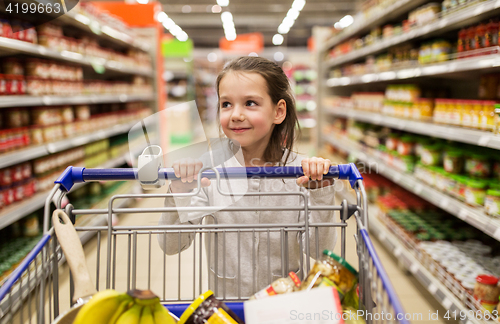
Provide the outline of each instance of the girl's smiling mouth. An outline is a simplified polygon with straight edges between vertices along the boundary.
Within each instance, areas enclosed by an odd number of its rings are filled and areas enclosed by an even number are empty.
[[[238,133],[242,133],[250,129],[251,128],[230,128],[233,132]]]

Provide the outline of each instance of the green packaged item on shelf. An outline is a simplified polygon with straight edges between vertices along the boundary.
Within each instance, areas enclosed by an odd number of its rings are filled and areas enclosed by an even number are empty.
[[[496,217],[500,217],[500,190],[496,189],[490,189],[486,191],[485,204],[485,211],[488,215]]]
[[[449,149],[444,153],[443,162],[443,166],[445,170],[449,173],[456,174],[460,174],[463,170],[464,162],[463,151],[459,149],[453,148],[454,149]]]
[[[403,165],[402,166],[404,171],[411,173],[413,172],[415,164],[415,157],[411,155],[406,155],[408,156],[401,156],[400,158],[402,162]]]
[[[473,177],[486,178],[490,175],[491,169],[491,164],[489,156],[484,154],[478,153],[474,153],[470,155],[472,156],[466,158],[465,165],[465,172]]]
[[[422,153],[423,148],[425,145],[429,145],[432,143],[432,139],[428,137],[422,136],[416,136],[415,139],[415,155],[420,157]]]
[[[429,145],[424,145],[421,154],[421,163],[427,166],[436,166],[440,164],[442,157],[442,145],[438,144],[433,144]]]
[[[476,179],[471,179],[466,183],[465,196],[465,202],[470,205],[475,206],[484,206],[484,201],[486,194],[488,182],[484,180]]]

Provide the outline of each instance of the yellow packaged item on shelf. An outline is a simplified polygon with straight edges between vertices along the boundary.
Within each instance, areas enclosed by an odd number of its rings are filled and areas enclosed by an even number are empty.
[[[474,101],[472,100],[463,100],[462,120],[462,126],[467,127],[472,127],[472,117],[474,113]]]
[[[483,130],[488,131],[493,131],[495,127],[495,114],[494,110],[495,102],[493,101],[484,101],[483,104],[483,112],[481,116],[480,124],[480,128]]]
[[[471,111],[472,117],[472,122],[471,127],[474,128],[479,129],[480,127],[480,119],[483,108],[483,106],[482,101],[478,100],[475,100],[473,104],[473,110]]]

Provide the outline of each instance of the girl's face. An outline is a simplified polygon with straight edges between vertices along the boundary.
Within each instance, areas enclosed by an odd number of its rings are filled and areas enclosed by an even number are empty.
[[[227,137],[238,142],[244,150],[263,153],[267,146],[275,124],[280,124],[286,118],[286,102],[282,99],[276,104],[273,103],[268,91],[266,80],[259,73],[239,72],[230,72],[221,79],[219,86],[220,120],[223,131]]]

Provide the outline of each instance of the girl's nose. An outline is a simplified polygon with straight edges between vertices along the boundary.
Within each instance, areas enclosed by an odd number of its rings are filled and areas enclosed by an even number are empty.
[[[233,122],[238,121],[243,121],[245,120],[245,116],[242,109],[237,106],[236,106],[234,110],[233,108],[233,112],[231,117]]]

